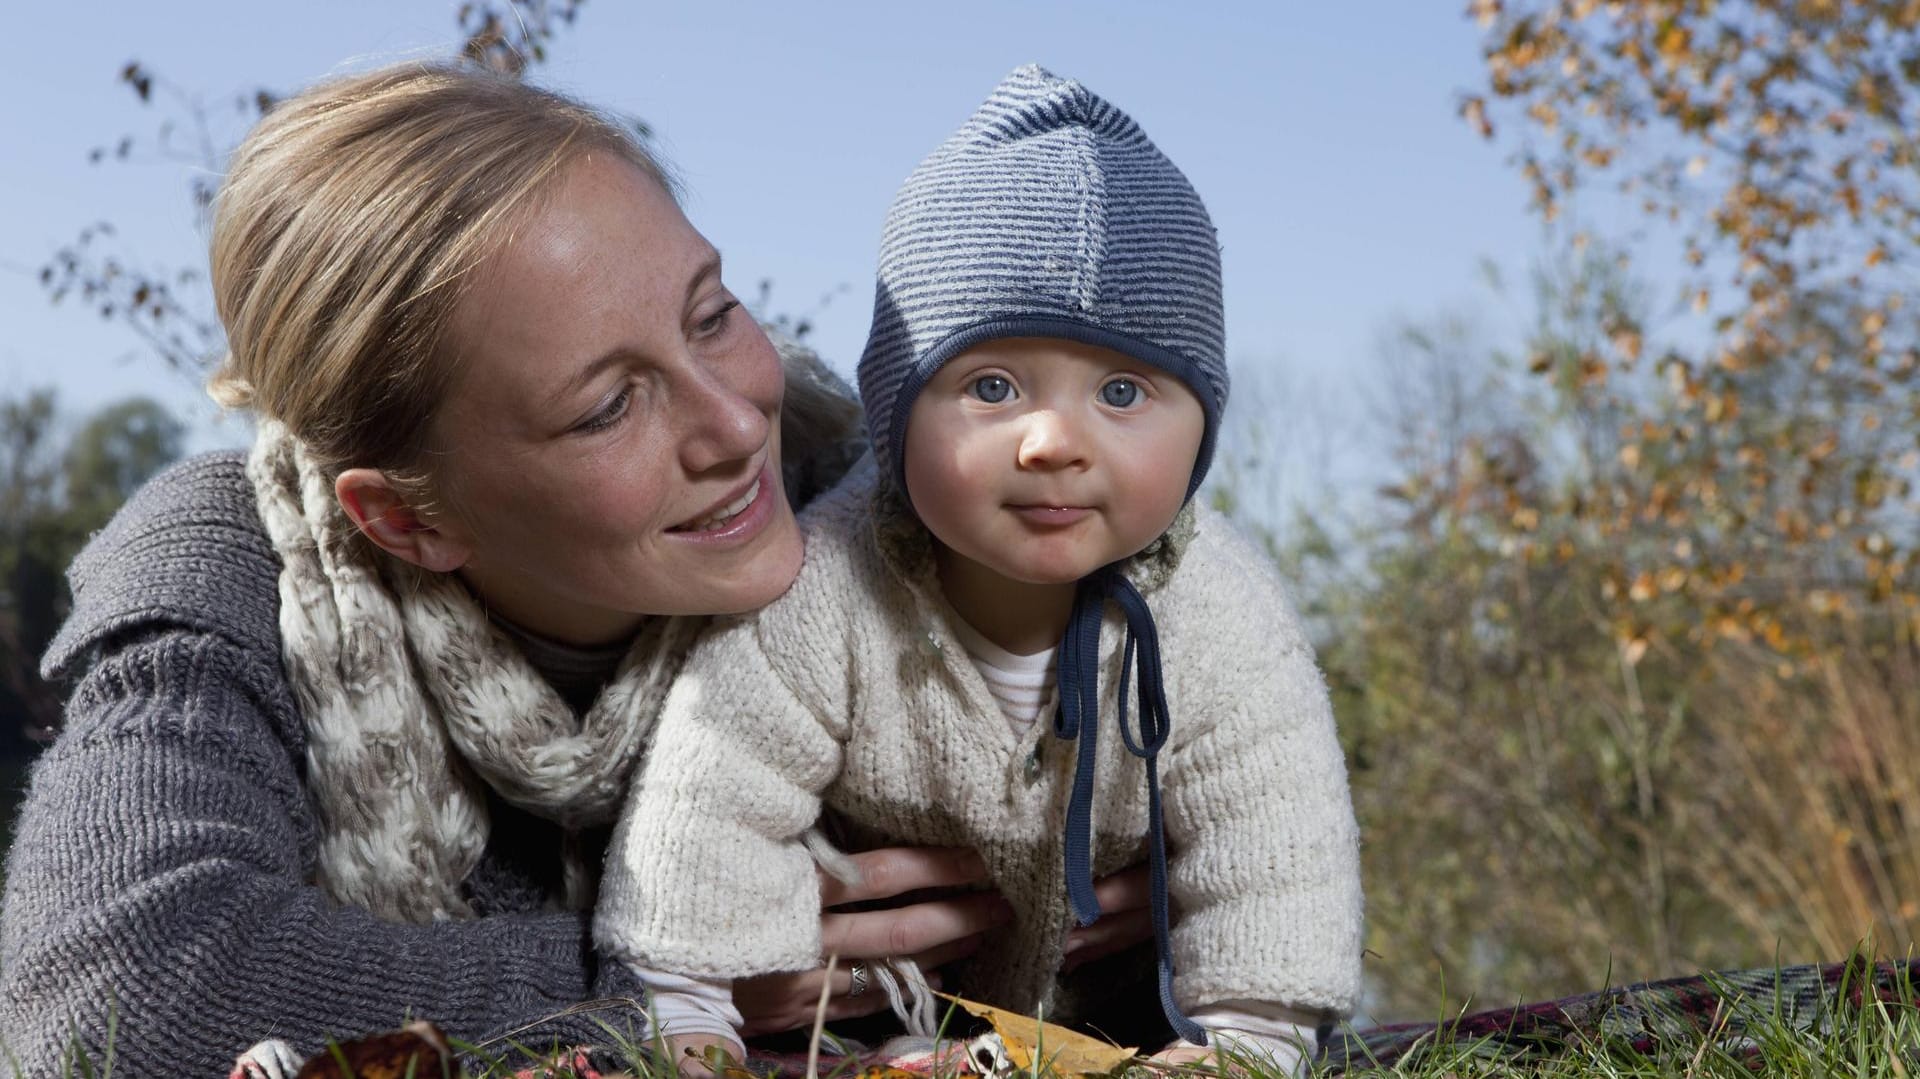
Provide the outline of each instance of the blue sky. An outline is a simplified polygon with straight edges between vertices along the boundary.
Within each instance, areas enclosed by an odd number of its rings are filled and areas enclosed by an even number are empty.
[[[857,355],[870,313],[871,268],[883,212],[897,183],[1011,68],[1032,61],[1081,80],[1132,113],[1191,178],[1212,209],[1224,248],[1230,355],[1241,380],[1271,378],[1287,388],[1279,407],[1305,412],[1336,440],[1359,429],[1381,328],[1397,318],[1480,308],[1477,265],[1485,257],[1517,277],[1542,241],[1504,146],[1483,142],[1455,117],[1457,93],[1480,85],[1478,34],[1459,4],[1417,0],[1366,3],[972,2],[963,4],[730,2],[647,4],[594,0],[556,43],[540,80],[648,121],[688,185],[688,214],[725,252],[734,289],[750,297],[762,277],[774,281],[774,309],[814,312],[816,345],[844,371]],[[136,57],[217,112],[231,94],[258,85],[287,90],[331,73],[443,50],[457,37],[448,0],[343,0],[329,4],[180,0],[172,3],[31,4],[12,14],[15,50],[0,74],[0,146],[0,324],[0,393],[51,383],[78,410],[133,392],[152,393],[197,419],[199,446],[241,439],[241,425],[214,425],[198,390],[145,355],[130,334],[74,307],[50,308],[34,276],[50,253],[102,216],[119,225],[126,250],[169,266],[205,263],[185,194],[186,169],[164,161],[89,166],[88,149],[156,125],[114,75]]]

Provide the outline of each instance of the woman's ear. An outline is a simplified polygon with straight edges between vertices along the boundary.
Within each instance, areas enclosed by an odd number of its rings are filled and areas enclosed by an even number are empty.
[[[368,539],[389,554],[433,572],[452,572],[466,563],[472,553],[466,544],[427,521],[381,470],[369,468],[351,468],[340,473],[335,482],[335,495],[347,516]]]

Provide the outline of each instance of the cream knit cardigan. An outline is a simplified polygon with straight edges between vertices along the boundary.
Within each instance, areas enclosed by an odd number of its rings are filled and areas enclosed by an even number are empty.
[[[716,979],[811,968],[821,963],[819,878],[802,838],[826,805],[850,829],[852,845],[927,844],[976,847],[1016,914],[962,971],[957,992],[1004,1006],[1071,1019],[1058,979],[1069,916],[1063,877],[1063,826],[1075,755],[1043,719],[1021,737],[1010,729],[956,638],[925,547],[887,541],[870,461],[808,509],[805,566],[784,597],[752,615],[717,621],[683,666],[610,847],[593,929],[600,947],[637,967]],[[1187,1011],[1221,1000],[1264,1000],[1311,1012],[1349,1015],[1359,994],[1362,916],[1357,830],[1327,694],[1307,640],[1268,559],[1218,515],[1203,511],[1171,577],[1146,593],[1158,623],[1172,735],[1160,758],[1174,910],[1175,996]],[[1096,876],[1140,859],[1148,805],[1143,763],[1127,753],[1114,726],[1122,620],[1111,611],[1102,635],[1102,706],[1094,816]]]

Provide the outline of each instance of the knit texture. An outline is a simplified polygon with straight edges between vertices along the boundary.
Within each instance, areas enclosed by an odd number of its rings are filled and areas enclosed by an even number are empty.
[[[1228,388],[1218,246],[1209,216],[1188,180],[1127,114],[1079,84],[1028,65],[1010,74],[977,111],[906,179],[889,211],[881,245],[872,331],[857,370],[860,390],[882,476],[901,484],[906,421],[919,391],[947,360],[982,341],[1019,336],[1056,337],[1112,348],[1179,376],[1201,401],[1207,426],[1188,492],[1196,491],[1207,470]]]
[[[456,577],[416,570],[371,546],[345,517],[331,485],[286,427],[269,419],[262,423],[247,465],[262,519],[281,559],[280,648],[308,730],[308,766],[323,831],[318,879],[330,896],[390,919],[415,921],[474,916],[459,890],[487,841],[486,791],[490,788],[515,805],[561,823],[570,831],[563,849],[567,906],[582,910],[592,904],[593,865],[570,836],[580,829],[611,822],[673,676],[702,619],[652,618],[639,630],[614,678],[578,716]]]
[[[643,1036],[642,989],[623,964],[596,962],[584,914],[564,910],[563,828],[486,791],[486,845],[458,889],[474,919],[402,925],[332,901],[316,884],[323,832],[307,763],[309,721],[282,665],[280,559],[260,519],[241,454],[197,456],[162,473],[135,495],[70,568],[75,608],[43,659],[43,675],[72,684],[64,731],[40,757],[17,817],[0,906],[0,1047],[24,1075],[59,1075],[71,1039],[102,1065],[111,1027],[116,1076],[224,1075],[236,1055],[263,1036],[282,1037],[304,1058],[336,1039],[430,1017],[452,1037],[472,1045],[507,1036],[530,1048],[606,1043],[606,1028]],[[836,380],[805,350],[782,347],[790,392],[782,426],[785,478],[796,505],[844,472],[855,413]],[[606,830],[587,829],[573,843],[588,866],[597,866]]]
[[[878,471],[863,467],[804,514],[808,552],[799,580],[781,600],[753,616],[720,620],[689,658],[660,718],[654,749],[613,839],[593,931],[604,950],[643,967],[718,978],[811,967],[819,961],[817,874],[801,838],[825,805],[857,846],[924,842],[978,848],[1016,915],[961,972],[958,992],[1002,1005],[1072,1019],[1073,1002],[1058,978],[1069,915],[1060,865],[1073,753],[1040,723],[1019,734],[1010,729],[959,641],[929,560],[876,537]],[[1313,1012],[1350,1012],[1359,988],[1362,919],[1356,828],[1326,692],[1301,627],[1267,561],[1219,516],[1202,511],[1176,566],[1150,594],[1158,612],[1168,697],[1181,718],[1162,757],[1175,903],[1176,994],[1188,1008],[1223,999],[1267,1000]],[[1139,762],[1113,737],[1098,746],[1094,870],[1108,873],[1137,861],[1146,827],[1146,789]],[[1102,631],[1102,723],[1112,723],[1120,626],[1114,617]]]

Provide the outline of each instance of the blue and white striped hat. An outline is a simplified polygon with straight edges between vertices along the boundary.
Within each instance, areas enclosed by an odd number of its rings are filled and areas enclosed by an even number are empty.
[[[908,177],[890,209],[881,245],[873,327],[857,373],[873,448],[882,471],[904,490],[903,455],[907,419],[919,392],[948,359],[986,340],[1025,336],[1062,338],[1115,349],[1176,375],[1197,395],[1207,423],[1187,494],[1190,498],[1207,471],[1228,389],[1218,245],[1209,215],[1189,181],[1125,113],[1079,84],[1030,65],[1012,72],[977,111]]]

